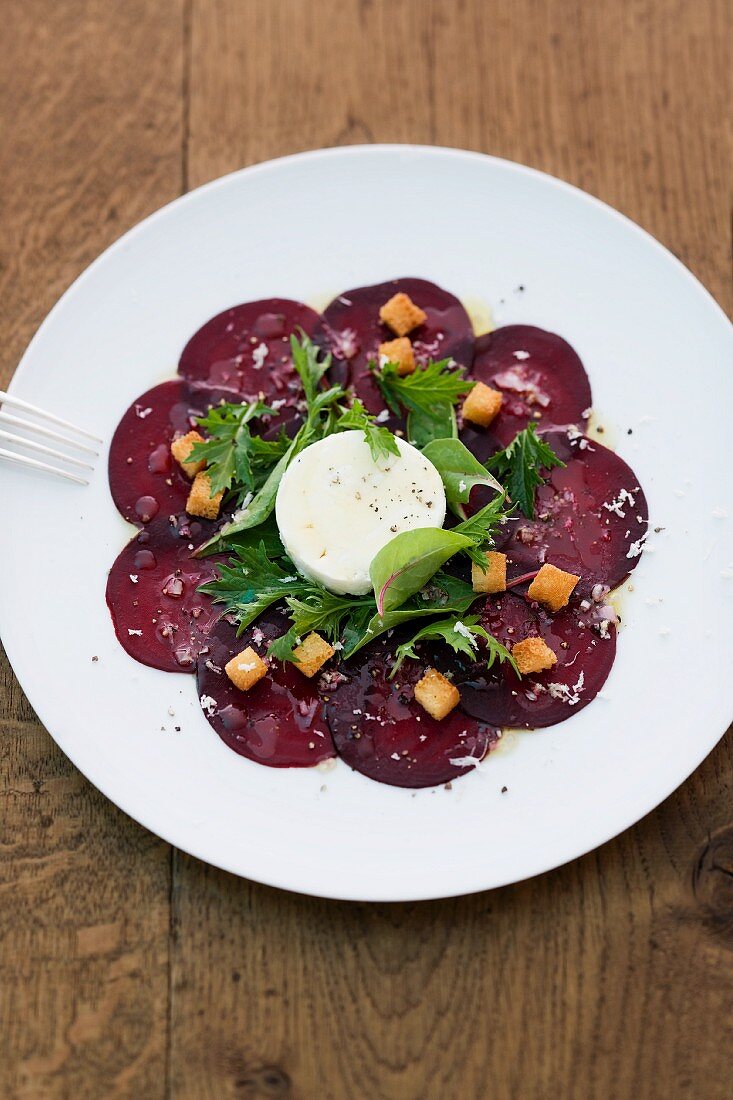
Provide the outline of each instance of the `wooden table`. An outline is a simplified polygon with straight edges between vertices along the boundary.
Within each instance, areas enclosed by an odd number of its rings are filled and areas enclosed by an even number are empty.
[[[6,663],[1,668],[3,826],[0,838],[0,1096],[11,1098],[278,1098],[356,1100],[719,1099],[730,1096],[733,1043],[733,741],[725,740],[681,789],[639,825],[594,854],[531,882],[461,900],[396,906],[340,904],[297,897],[235,879],[171,849],[117,811],[68,762],[39,724]],[[445,144],[483,150],[539,167],[586,188],[637,220],[670,247],[730,310],[731,44],[733,7],[730,0],[238,0],[5,0],[0,9],[0,185],[3,208],[0,247],[0,384],[8,379],[29,338],[57,297],[97,254],[137,220],[186,190],[242,165],[308,148],[379,140]]]

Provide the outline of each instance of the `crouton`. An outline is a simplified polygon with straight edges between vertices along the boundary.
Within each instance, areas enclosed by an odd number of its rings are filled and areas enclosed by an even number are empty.
[[[195,475],[187,501],[186,510],[190,515],[212,520],[217,518],[223,496],[223,490],[211,496],[211,482],[209,476],[205,473],[200,471]]]
[[[416,700],[427,712],[430,716],[439,721],[446,717],[454,708],[460,700],[460,694],[453,684],[435,669],[430,668],[415,686],[414,691],[414,696]]]
[[[396,365],[398,374],[402,376],[413,373],[416,365],[411,340],[407,337],[399,337],[391,341],[380,344],[379,349],[380,364],[386,361]]]
[[[334,648],[317,633],[312,631],[292,652],[297,662],[296,666],[299,672],[311,679],[334,654]]]
[[[490,594],[504,592],[506,588],[507,555],[499,552],[490,551],[485,553],[485,571],[476,563],[472,561],[472,586],[474,592]]]
[[[252,647],[248,647],[232,658],[225,666],[225,673],[234,685],[241,691],[248,691],[267,674],[268,668],[267,664],[255,651]]]
[[[529,599],[536,600],[554,612],[566,606],[573,591],[579,580],[579,576],[562,570],[546,562],[542,567],[530,585],[527,592]]]
[[[539,672],[553,667],[557,662],[557,657],[551,648],[547,646],[543,639],[535,637],[530,637],[515,644],[511,651],[521,675]]]
[[[489,426],[501,409],[502,402],[502,393],[478,381],[473,387],[463,402],[462,411],[463,419],[483,427]]]
[[[380,308],[380,320],[395,332],[397,336],[401,337],[405,336],[414,329],[425,322],[427,318],[426,313],[413,302],[407,294],[399,292]]]
[[[206,467],[206,461],[202,459],[193,463],[187,459],[195,444],[204,442],[203,437],[196,431],[192,431],[174,440],[171,445],[171,453],[189,479],[193,477]]]

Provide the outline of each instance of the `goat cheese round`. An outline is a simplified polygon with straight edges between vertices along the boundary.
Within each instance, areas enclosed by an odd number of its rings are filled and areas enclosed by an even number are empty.
[[[276,498],[276,519],[282,541],[299,572],[336,593],[362,595],[372,588],[369,571],[373,558],[395,535],[414,528],[442,527],[446,512],[445,490],[437,469],[415,447],[396,437],[400,456],[390,454],[375,463],[363,432],[355,430],[333,435],[310,446],[294,459],[283,475]]]

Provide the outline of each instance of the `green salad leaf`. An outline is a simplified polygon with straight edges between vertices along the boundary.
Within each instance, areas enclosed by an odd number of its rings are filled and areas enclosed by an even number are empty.
[[[535,511],[535,489],[545,482],[539,470],[565,466],[546,441],[537,435],[536,424],[530,421],[525,429],[519,432],[511,443],[488,460],[487,465],[503,483],[512,502],[516,504],[527,518],[534,519]]]
[[[353,630],[363,629],[373,614],[374,602],[371,596],[362,597],[334,594],[313,584],[299,597],[287,596],[286,601],[292,626],[288,631],[269,646],[268,653],[283,661],[294,661],[293,650],[303,637],[314,631],[326,636],[334,644],[341,647],[340,638],[348,623]]]
[[[319,393],[321,380],[331,365],[332,357],[329,352],[321,357],[321,351],[301,329],[299,338],[293,333],[290,338],[290,345],[293,364],[302,382],[306,401],[309,407],[313,405]]]
[[[447,503],[461,519],[465,518],[464,504],[468,502],[471,491],[475,486],[485,486],[503,495],[503,487],[474,456],[459,439],[444,438],[429,442],[423,449],[423,454],[438,470],[445,488]]]
[[[437,528],[418,528],[398,534],[377,553],[370,566],[370,573],[378,615],[382,615],[397,608],[422,588],[445,562],[461,550],[473,545],[470,538],[454,531]]]
[[[199,590],[212,597],[214,603],[224,603],[224,613],[234,615],[238,621],[238,635],[268,608],[288,596],[300,592],[306,593],[311,585],[294,572],[288,573],[268,556],[264,543],[256,547],[239,547],[229,565],[218,565],[218,578],[201,586]]]
[[[400,456],[399,447],[395,437],[387,428],[381,427],[376,423],[376,418],[368,413],[360,400],[355,399],[351,407],[342,411],[335,423],[335,431],[358,430],[363,431],[373,459],[376,463],[387,458],[391,455]]]
[[[422,590],[414,595],[399,608],[382,614],[374,613],[369,620],[346,624],[343,637],[345,658],[350,658],[383,633],[405,625],[412,620],[449,613],[464,614],[479,597],[473,590],[470,583],[439,571]]]
[[[457,438],[457,425],[455,409],[452,404],[445,403],[436,405],[429,410],[413,409],[408,412],[407,421],[407,437],[409,442],[421,449],[433,440]]]
[[[262,545],[270,558],[276,559],[288,557],[281,540],[278,527],[273,512],[267,519],[255,528],[248,528],[234,534],[222,544],[222,550],[235,552],[240,548],[255,548]]]
[[[498,528],[507,522],[512,510],[505,509],[506,495],[502,492],[472,516],[456,525],[453,530],[471,539],[473,544],[463,552],[478,565],[484,566],[485,560],[484,550],[494,544],[494,535]]]
[[[395,363],[387,363],[373,372],[386,403],[395,414],[399,414],[401,406],[409,411],[418,410],[428,413],[440,406],[453,406],[472,389],[475,383],[463,378],[463,368],[451,365],[451,359],[431,361],[424,367],[418,367],[413,373],[401,376]]]
[[[408,641],[397,647],[395,661],[390,674],[390,679],[394,677],[406,658],[419,659],[416,648],[419,643],[425,641],[441,641],[449,645],[455,652],[464,654],[470,658],[478,657],[479,639],[484,641],[487,668],[491,668],[497,660],[502,663],[506,660],[519,675],[517,665],[509,650],[483,628],[479,622],[479,616],[473,615],[462,619],[456,616],[432,622],[423,627]]]
[[[204,417],[198,418],[198,424],[206,431],[208,438],[193,445],[188,461],[192,462],[205,461],[207,473],[211,483],[211,495],[230,488],[235,480],[248,492],[255,489],[253,466],[269,459],[268,450],[262,448],[260,438],[251,434],[249,426],[254,419],[264,418],[274,415],[274,410],[261,401],[243,404],[223,404],[212,408]]]

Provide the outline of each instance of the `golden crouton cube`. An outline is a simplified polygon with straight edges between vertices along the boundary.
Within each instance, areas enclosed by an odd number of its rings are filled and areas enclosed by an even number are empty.
[[[252,647],[248,647],[240,653],[232,658],[225,666],[225,673],[235,686],[242,691],[248,691],[268,673],[268,667],[266,663],[255,651]]]
[[[213,520],[217,518],[223,496],[223,490],[211,497],[211,482],[209,476],[203,472],[198,472],[193,481],[186,505],[186,511],[191,515]]]
[[[426,313],[413,302],[407,294],[399,292],[380,308],[380,320],[390,328],[400,337],[405,336],[414,329],[425,322],[427,318]]]
[[[414,691],[414,696],[416,700],[427,712],[430,716],[439,721],[448,715],[460,700],[460,695],[457,689],[451,682],[435,669],[430,668],[415,686]]]
[[[316,632],[312,632],[297,646],[293,650],[293,654],[296,659],[298,670],[309,678],[313,677],[320,669],[335,653],[334,648]]]
[[[490,594],[504,592],[506,588],[506,580],[507,558],[505,554],[491,551],[485,553],[485,571],[476,563],[472,561],[472,586],[474,592]]]
[[[416,367],[412,345],[409,337],[399,337],[391,341],[380,344],[379,351],[380,363],[386,361],[397,365],[397,373],[401,376],[413,373]]]
[[[486,427],[492,422],[500,410],[502,403],[502,393],[481,382],[477,382],[464,400],[462,408],[463,419],[481,426]]]
[[[564,571],[548,563],[542,566],[530,585],[527,592],[528,597],[545,605],[549,610],[556,612],[567,604],[572,593],[579,580],[579,576]]]
[[[187,459],[195,444],[204,442],[203,437],[196,431],[192,431],[174,440],[171,445],[171,453],[189,479],[193,477],[206,467],[206,461],[202,459],[193,463]]]
[[[517,643],[513,646],[511,651],[521,675],[539,672],[553,667],[557,662],[557,658],[554,652],[541,638],[531,637]]]

